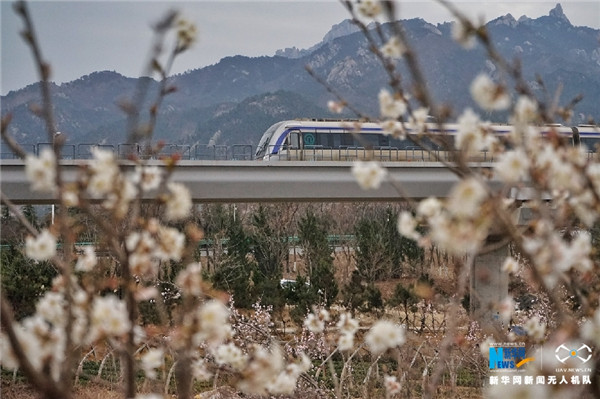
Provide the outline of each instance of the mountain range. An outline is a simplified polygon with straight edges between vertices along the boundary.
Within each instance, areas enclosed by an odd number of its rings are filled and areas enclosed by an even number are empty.
[[[308,49],[291,48],[278,51],[274,56],[253,57],[237,56],[226,57],[216,64],[170,77],[170,84],[178,89],[166,98],[159,114],[155,137],[174,144],[256,144],[265,129],[276,121],[295,118],[325,118],[340,117],[329,113],[326,104],[333,97],[325,88],[306,72],[306,65],[356,107],[372,115],[378,115],[377,92],[388,84],[385,71],[370,51],[366,39],[348,19],[333,27],[321,42]],[[509,14],[488,22],[486,26],[494,45],[503,56],[512,61],[517,60],[521,63],[523,76],[534,91],[549,100],[559,91],[562,105],[581,93],[583,98],[576,106],[570,124],[586,123],[590,120],[600,121],[600,30],[572,25],[558,4],[548,15],[533,19],[524,16],[517,19]],[[133,94],[139,79],[124,76],[112,71],[98,71],[61,85],[52,85],[57,128],[67,136],[69,144],[121,143],[126,141],[126,118],[118,103]],[[439,102],[451,106],[454,118],[466,107],[477,109],[469,94],[469,84],[479,72],[486,72],[494,77],[502,77],[495,65],[486,59],[485,50],[479,45],[468,51],[453,41],[450,22],[434,25],[422,19],[402,20],[409,41],[416,50],[419,62],[431,91]],[[34,84],[1,97],[1,115],[12,114],[9,132],[21,144],[47,141],[42,121],[30,112],[31,105],[40,102],[39,84]],[[406,66],[401,59],[398,65],[408,89],[411,84]],[[506,120],[506,114],[488,113],[482,116],[493,121]],[[146,78],[151,92],[158,90],[159,83],[150,78]]]

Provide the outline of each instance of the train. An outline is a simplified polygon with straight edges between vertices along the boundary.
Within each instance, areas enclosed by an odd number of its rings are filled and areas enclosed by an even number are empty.
[[[362,122],[347,120],[299,120],[280,121],[269,127],[262,136],[256,148],[255,159],[266,161],[291,160],[302,161],[340,161],[361,160],[396,161],[452,161],[457,154],[453,146],[458,124],[452,123],[442,124],[427,122],[424,129],[428,134],[419,138],[425,146],[418,145],[409,138],[396,138],[388,134],[384,134],[384,129],[380,124],[372,122]],[[573,145],[585,145],[589,151],[595,153],[600,142],[600,126],[591,125],[565,126],[556,124],[542,126],[541,134],[548,134],[551,130],[568,140]],[[489,127],[496,136],[506,136],[512,132],[513,126],[505,124],[491,124]],[[484,161],[493,161],[491,151],[483,151],[471,160]]]

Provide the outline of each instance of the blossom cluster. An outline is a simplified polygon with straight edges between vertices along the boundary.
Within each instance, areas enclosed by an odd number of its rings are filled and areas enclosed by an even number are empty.
[[[124,339],[124,335],[134,329],[138,338],[142,338],[143,334],[139,327],[133,326],[126,308],[125,302],[113,295],[91,297],[75,280],[71,285],[73,291],[71,300],[67,295],[62,277],[57,277],[54,282],[52,290],[45,293],[36,305],[36,312],[31,316],[27,317],[14,325],[14,329],[20,342],[25,350],[25,355],[34,368],[40,371],[44,369],[49,370],[52,377],[58,382],[63,361],[66,342],[67,332],[75,345],[83,346],[90,345],[101,339],[107,339],[117,346]],[[2,366],[10,369],[20,367],[16,357],[6,335],[2,334],[0,338],[0,344],[2,356]],[[67,306],[69,300],[71,304],[70,310]],[[69,310],[72,319],[69,321]],[[66,328],[70,324],[70,331]]]
[[[322,308],[308,314],[304,321],[304,327],[313,334],[327,334],[330,330],[336,338],[334,347],[341,351],[350,351],[356,349],[355,340],[356,334],[359,329],[359,321],[353,318],[351,314],[346,312],[340,313],[339,318],[335,326],[328,330],[328,323],[331,319],[330,312]],[[364,342],[368,350],[375,355],[379,355],[385,352],[389,349],[394,349],[404,344],[406,340],[404,328],[402,326],[391,321],[382,319],[375,322],[369,329],[364,338]]]

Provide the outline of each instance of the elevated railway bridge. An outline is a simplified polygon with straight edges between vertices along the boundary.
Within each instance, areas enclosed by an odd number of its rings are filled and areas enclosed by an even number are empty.
[[[171,176],[172,181],[182,182],[189,188],[194,203],[282,202],[400,201],[404,198],[420,199],[432,196],[446,197],[459,178],[441,163],[420,160],[411,162],[382,162],[389,176],[377,190],[362,190],[350,172],[351,161],[257,161],[252,159],[250,149],[235,154],[250,154],[247,160],[229,159],[191,159],[183,158]],[[471,272],[471,295],[472,311],[476,313],[475,317],[484,322],[493,320],[492,304],[501,301],[508,293],[508,278],[501,270],[501,265],[509,250],[506,246],[478,257]],[[51,195],[31,191],[25,175],[24,161],[19,159],[0,159],[0,190],[17,204],[51,204],[56,201]],[[63,157],[60,162],[63,169],[65,182],[75,181],[81,166],[87,163],[87,159],[77,159],[76,151],[72,157]],[[134,168],[136,164],[121,158],[120,163],[123,169]],[[480,162],[471,166],[478,168],[491,168],[493,164],[489,162]],[[146,159],[148,165],[163,165],[162,161],[155,159]],[[493,179],[489,181],[493,188],[501,188],[501,183]],[[43,146],[38,145],[33,152],[39,151]],[[147,199],[152,199],[155,193],[149,193]],[[216,154],[217,149],[211,149],[212,154]]]

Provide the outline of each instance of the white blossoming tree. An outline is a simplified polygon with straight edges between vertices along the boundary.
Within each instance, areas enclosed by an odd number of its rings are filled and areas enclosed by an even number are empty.
[[[521,341],[540,346],[542,351],[548,351],[567,340],[598,346],[597,281],[593,278],[598,266],[591,257],[594,251],[590,231],[597,223],[600,206],[600,190],[597,159],[590,157],[585,146],[573,145],[553,131],[543,137],[541,127],[562,120],[568,122],[577,98],[567,100],[565,105],[536,97],[523,76],[518,62],[509,62],[498,53],[485,27],[468,19],[451,3],[439,0],[456,18],[452,31],[454,39],[466,48],[473,48],[478,41],[500,72],[498,81],[483,73],[475,77],[469,91],[479,109],[454,110],[452,104],[439,104],[429,90],[418,63],[418,44],[411,43],[396,15],[397,7],[393,1],[344,3],[389,76],[389,87],[381,89],[379,96],[380,114],[370,117],[356,112],[360,117],[381,122],[395,136],[409,139],[427,150],[429,140],[444,147],[439,135],[429,131],[425,115],[431,115],[437,120],[436,130],[444,131],[444,123],[456,120],[459,128],[451,151],[458,151],[453,158],[438,159],[459,175],[460,180],[445,199],[430,198],[415,204],[412,212],[401,212],[398,223],[399,231],[425,248],[435,246],[463,259],[458,269],[458,279],[448,331],[439,348],[439,356],[424,387],[424,397],[433,397],[460,333],[461,326],[456,324],[460,297],[468,292],[468,277],[479,278],[473,266],[478,256],[510,243],[519,259],[509,257],[496,267],[504,273],[516,273],[523,267],[527,268],[526,285],[540,298],[545,298],[549,307],[543,320],[553,319],[553,329],[549,330],[538,315],[522,321],[526,336]],[[513,342],[517,337],[505,329],[515,315],[516,304],[511,296],[492,304],[500,320],[484,332],[493,342]],[[514,391],[523,397],[534,397],[544,390],[544,396],[571,397],[598,395],[597,381],[586,385],[559,385],[550,390],[524,386]],[[375,189],[389,181],[384,168],[375,162],[357,162],[351,170],[362,189]],[[478,112],[486,113],[492,111],[510,112],[511,134],[500,139],[491,133],[490,124],[482,120]],[[481,168],[481,164],[470,162],[474,155],[486,149],[495,161],[491,169]],[[503,396],[505,385],[497,384],[485,392],[491,397]],[[526,203],[521,205],[511,193],[527,187]],[[520,221],[515,211],[522,205],[530,212],[530,220]],[[340,111],[344,106],[357,111],[340,96],[330,109]],[[366,337],[367,345],[373,347],[378,341],[374,333],[377,323]],[[396,380],[385,377],[389,394],[394,388]],[[408,75],[400,74],[400,62],[408,67]],[[574,307],[566,307],[567,297],[578,304]],[[597,360],[591,367],[593,376],[600,365]],[[499,188],[492,183],[492,177],[503,185]],[[532,373],[542,374],[547,371],[531,369]],[[334,87],[328,87],[330,92],[337,95]],[[391,22],[384,30],[383,21]]]
[[[179,398],[191,398],[193,381],[218,380],[215,374],[229,375],[225,382],[248,394],[288,394],[294,391],[297,379],[311,364],[300,352],[295,357],[284,354],[273,339],[241,345],[233,339],[232,315],[225,294],[215,291],[203,281],[201,268],[193,256],[197,243],[202,237],[202,231],[188,220],[193,208],[189,191],[184,185],[169,180],[178,160],[177,156],[168,157],[159,165],[146,162],[161,149],[151,139],[161,101],[175,89],[168,85],[168,73],[176,57],[190,47],[195,39],[195,27],[171,11],[154,26],[155,40],[146,75],[159,76],[161,87],[147,110],[141,108],[151,94],[142,78],[132,100],[123,102],[121,106],[128,118],[129,143],[141,143],[148,152],[140,155],[132,154],[127,162],[118,161],[113,152],[94,147],[91,161],[82,165],[75,183],[65,183],[60,158],[65,136],[56,134],[52,100],[49,89],[50,67],[43,58],[26,3],[20,1],[14,5],[25,25],[24,36],[34,55],[40,76],[43,103],[39,112],[53,147],[42,150],[39,155],[26,154],[7,133],[10,115],[2,116],[2,136],[6,143],[25,160],[26,175],[33,190],[49,193],[55,196],[58,212],[54,225],[41,230],[30,224],[8,197],[2,194],[2,201],[28,230],[23,253],[32,260],[52,262],[59,273],[50,290],[43,294],[32,315],[16,321],[9,302],[2,292],[0,348],[2,368],[21,371],[32,386],[45,398],[73,398],[73,382],[79,377],[84,361],[99,352],[105,353],[98,376],[109,357],[119,362],[119,388],[125,398],[142,397],[150,385],[138,386],[138,373],[142,372],[146,381],[162,380],[167,393],[175,379]],[[178,272],[173,280],[180,303],[171,327],[167,322],[166,305],[159,287],[164,264]],[[75,247],[79,218],[83,215],[93,221],[100,233],[96,245],[81,249]],[[150,330],[141,323],[140,310],[148,301],[157,305],[159,322]],[[142,197],[156,192],[152,207],[142,201]],[[171,31],[175,32],[175,43],[168,43]],[[104,255],[102,260],[97,255],[100,250]]]

